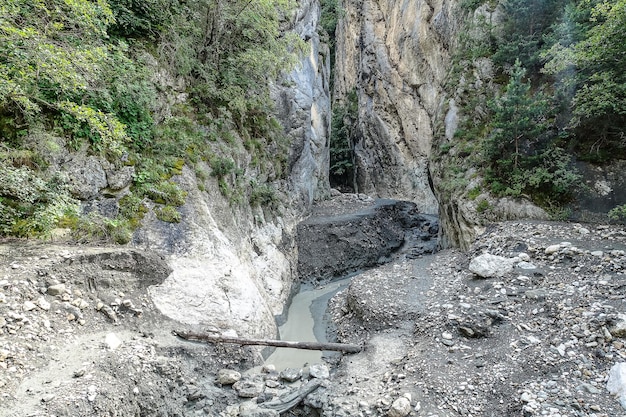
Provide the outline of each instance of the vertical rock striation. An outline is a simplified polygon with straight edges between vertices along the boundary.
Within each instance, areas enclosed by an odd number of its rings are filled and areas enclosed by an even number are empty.
[[[238,334],[250,337],[274,337],[277,331],[274,316],[281,314],[283,307],[292,294],[296,271],[295,226],[314,201],[329,195],[328,168],[329,153],[328,138],[330,120],[329,67],[328,46],[321,41],[317,33],[320,8],[318,0],[303,0],[289,25],[307,42],[301,64],[278,85],[273,87],[277,113],[291,142],[287,179],[277,184],[289,199],[276,214],[267,212],[262,209],[230,204],[219,192],[217,184],[203,192],[198,191],[197,178],[186,166],[177,181],[189,192],[185,205],[181,207],[182,221],[177,224],[159,222],[151,213],[134,239],[138,245],[169,253],[173,273],[160,285],[149,289],[154,302],[163,313],[183,323],[202,326],[210,325],[223,329],[234,329]]]
[[[330,128],[330,93],[329,89],[330,69],[330,53],[328,45],[321,41],[317,28],[320,15],[320,7],[319,0],[306,0],[299,2],[299,7],[293,18],[292,27],[306,42],[306,48],[298,68],[286,76],[281,84],[272,90],[277,106],[277,113],[292,144],[289,159],[289,185],[293,196],[306,206],[329,195],[329,151],[328,140]]]
[[[337,30],[336,70],[334,92],[340,102],[349,92],[356,91],[359,105],[357,140],[353,144],[355,154],[356,182],[359,192],[375,194],[379,196],[414,201],[423,212],[436,213],[437,204],[429,177],[429,162],[434,132],[434,122],[441,106],[444,82],[450,65],[449,41],[455,29],[451,16],[453,3],[445,0],[362,1],[344,0],[342,5],[343,11]]]

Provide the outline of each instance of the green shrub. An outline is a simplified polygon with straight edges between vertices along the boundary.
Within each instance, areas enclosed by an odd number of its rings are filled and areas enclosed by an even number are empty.
[[[161,181],[148,189],[146,193],[149,198],[155,202],[161,204],[165,204],[175,206],[182,206],[185,202],[187,192],[181,189],[176,183],[169,181]]]
[[[216,156],[210,160],[211,175],[218,178],[218,179],[222,179],[226,176],[234,172],[236,167],[234,160],[228,158]]]
[[[0,165],[0,234],[5,235],[44,237],[48,236],[59,220],[65,216],[78,211],[78,202],[70,195],[65,178],[58,173],[44,179],[36,172],[26,167],[15,168],[10,166]]]
[[[483,199],[479,201],[476,207],[476,211],[479,213],[482,213],[490,209],[491,207],[490,203],[485,199]]]
[[[179,223],[182,219],[181,215],[177,209],[172,206],[167,205],[162,207],[159,206],[154,209],[156,217],[160,220],[165,222],[172,223]]]
[[[251,184],[252,188],[249,200],[250,206],[254,207],[259,206],[263,206],[274,207],[279,201],[278,195],[275,189],[271,185],[267,184],[258,184],[255,182]]]
[[[608,214],[609,218],[612,220],[618,221],[622,221],[626,220],[626,204],[618,206],[617,206],[610,210]]]

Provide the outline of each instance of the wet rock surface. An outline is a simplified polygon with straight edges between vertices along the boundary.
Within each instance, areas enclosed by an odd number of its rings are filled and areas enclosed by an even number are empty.
[[[164,279],[169,267],[155,255],[131,250],[52,245],[17,241],[0,244],[0,416],[274,416],[281,415],[318,416],[583,416],[624,416],[624,365],[626,361],[626,229],[617,226],[538,222],[508,222],[489,226],[468,251],[447,250],[419,258],[398,250],[391,263],[356,274],[348,288],[334,297],[329,310],[336,341],[363,344],[364,351],[331,364],[313,364],[281,374],[269,363],[258,372],[246,372],[259,361],[258,350],[230,345],[192,343],[175,338],[170,332],[182,325],[163,316],[153,304],[145,285]],[[470,263],[486,253],[512,267],[499,275],[481,277],[470,270]],[[339,206],[327,208],[329,216],[354,209],[335,201]],[[328,259],[328,251],[318,255]]]

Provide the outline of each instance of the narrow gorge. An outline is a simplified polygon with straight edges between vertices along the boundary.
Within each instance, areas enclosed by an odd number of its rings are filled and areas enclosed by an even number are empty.
[[[217,417],[468,416],[615,417],[626,410],[626,239],[625,128],[619,92],[623,81],[614,65],[592,54],[596,41],[612,46],[617,64],[626,21],[622,9],[607,2],[428,0],[148,0],[141,4],[128,0],[26,2],[14,0],[0,11],[0,84],[0,416],[213,416]],[[209,344],[185,340],[171,333],[189,331],[230,337],[276,339],[292,302],[300,303],[289,324],[322,340],[363,346],[360,354],[319,354],[303,359],[268,357],[272,350],[227,343]],[[613,103],[609,106],[591,97],[589,91]]]

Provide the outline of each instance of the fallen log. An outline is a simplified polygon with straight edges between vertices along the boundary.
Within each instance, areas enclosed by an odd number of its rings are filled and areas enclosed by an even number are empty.
[[[173,330],[172,332],[174,335],[186,340],[199,341],[211,343],[229,343],[243,345],[255,345],[312,350],[318,350],[337,351],[347,353],[358,353],[362,351],[362,346],[354,344],[333,343],[311,342],[298,342],[277,340],[244,338],[219,335],[215,335],[204,333],[197,333],[185,331],[179,331]]]
[[[322,381],[318,379],[313,379],[301,386],[301,387],[291,391],[275,400],[259,404],[259,408],[271,409],[277,411],[282,414],[293,409],[311,393],[317,389],[322,383]]]

